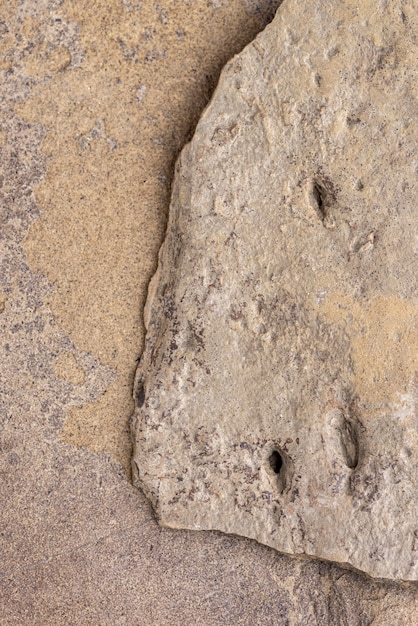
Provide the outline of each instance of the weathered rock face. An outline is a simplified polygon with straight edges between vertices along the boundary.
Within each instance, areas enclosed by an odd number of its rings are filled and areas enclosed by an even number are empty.
[[[418,131],[417,50],[418,14],[415,2],[306,2],[286,0],[266,30],[224,69],[218,88],[177,166],[167,235],[150,288],[146,311],[147,341],[136,378],[137,407],[133,420],[135,481],[151,499],[161,523],[173,527],[220,530],[248,536],[288,554],[309,555],[351,565],[379,578],[418,579],[417,429],[418,339],[417,275],[417,159]]]

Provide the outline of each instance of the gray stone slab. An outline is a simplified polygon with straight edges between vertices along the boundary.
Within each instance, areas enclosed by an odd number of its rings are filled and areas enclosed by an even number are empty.
[[[160,253],[158,270],[150,285],[146,312],[147,342],[137,374],[133,465],[136,482],[151,499],[161,524],[175,528],[214,529],[246,536],[289,554],[311,556],[350,565],[378,578],[418,579],[417,430],[417,357],[418,353],[417,262],[417,8],[415,2],[301,2],[286,0],[267,29],[224,69],[217,90],[177,166],[166,239]]]

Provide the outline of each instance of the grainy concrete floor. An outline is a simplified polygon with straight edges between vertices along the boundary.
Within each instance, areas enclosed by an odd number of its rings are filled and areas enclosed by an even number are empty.
[[[132,410],[131,389],[136,363],[143,345],[142,309],[166,223],[174,160],[189,137],[227,59],[242,49],[271,18],[280,0],[96,0],[0,0],[0,353],[0,538],[0,624],[9,625],[236,625],[394,626],[418,623],[417,587],[371,581],[362,575],[329,564],[291,559],[246,539],[214,533],[192,533],[158,528],[146,499],[130,485],[128,421]]]

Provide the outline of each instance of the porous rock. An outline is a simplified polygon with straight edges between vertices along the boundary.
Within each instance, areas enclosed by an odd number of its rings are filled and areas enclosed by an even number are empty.
[[[136,408],[132,423],[134,443],[133,478],[151,499],[161,524],[172,527],[217,530],[244,535],[288,554],[310,556],[353,566],[377,578],[418,579],[417,430],[417,325],[417,143],[418,126],[417,53],[418,11],[414,0],[376,2],[285,0],[268,28],[224,68],[217,90],[177,164],[166,239],[160,253],[158,269],[150,285],[145,317],[148,336],[135,381]]]

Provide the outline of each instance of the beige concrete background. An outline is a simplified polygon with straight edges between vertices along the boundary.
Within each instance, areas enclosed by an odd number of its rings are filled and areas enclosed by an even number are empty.
[[[320,562],[293,560],[245,539],[212,533],[172,531],[157,527],[145,498],[131,487],[129,424],[133,375],[143,344],[142,312],[148,281],[153,272],[166,221],[174,160],[191,133],[227,59],[241,50],[272,17],[280,0],[170,0],[152,1],[0,0],[0,360],[0,526],[1,548],[0,624],[74,624],[145,625],[186,624],[369,625],[390,626],[418,623],[417,587],[369,581],[365,576]]]

